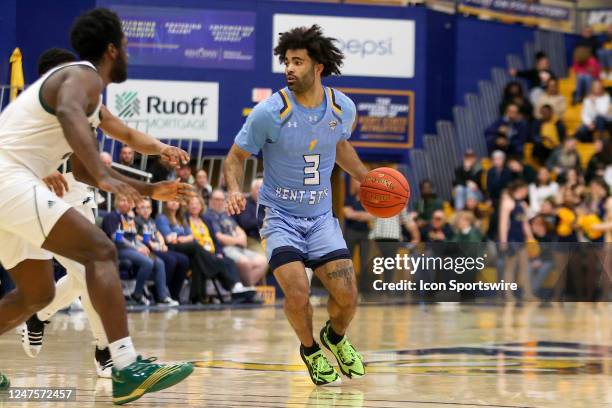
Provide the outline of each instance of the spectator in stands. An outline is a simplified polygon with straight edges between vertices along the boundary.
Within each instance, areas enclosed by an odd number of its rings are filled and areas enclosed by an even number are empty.
[[[454,233],[451,239],[452,242],[463,243],[478,243],[483,241],[483,237],[482,233],[475,225],[475,218],[473,213],[468,211],[460,211],[455,214],[454,223]]]
[[[189,256],[192,273],[192,279],[190,295],[191,302],[204,302],[206,296],[206,279],[218,279],[223,287],[234,296],[245,292],[243,285],[229,273],[225,263],[221,257],[213,255],[196,242],[185,217],[185,211],[177,201],[168,201],[164,205],[162,213],[157,216],[156,223],[166,242],[169,249]]]
[[[541,215],[536,215],[530,222],[531,228],[535,242],[527,244],[527,249],[530,256],[529,265],[532,277],[533,292],[536,294],[553,270],[554,265],[553,244],[555,237],[553,230],[554,226]]]
[[[560,198],[560,204],[557,209],[556,214],[555,227],[556,225],[555,233],[559,242],[577,242],[578,238],[576,231],[577,215],[575,210],[581,201],[581,196],[582,186],[578,184],[570,184],[568,183],[560,188],[559,196]]]
[[[474,219],[473,225],[483,234],[487,233],[489,219],[493,209],[488,204],[483,202],[479,202],[474,196],[468,194],[468,196],[464,210],[469,212],[473,215]]]
[[[509,70],[511,75],[526,79],[530,90],[537,89],[541,92],[548,80],[556,77],[550,69],[550,62],[547,56],[542,52],[538,52],[535,57],[536,57],[535,67],[531,69],[520,71],[513,69]],[[533,95],[536,96],[532,101],[537,99],[537,95]]]
[[[240,272],[240,276],[245,285],[252,286],[261,280],[266,274],[268,267],[268,263],[265,256],[247,248],[247,237],[245,232],[227,212],[225,208],[225,193],[219,189],[215,189],[211,194],[209,210],[205,212],[205,219],[209,220],[213,233],[219,244],[224,255],[234,261]]]
[[[607,26],[606,36],[602,48],[598,52],[598,57],[604,71],[603,74],[603,79],[606,79],[612,81],[612,24]]]
[[[454,206],[455,210],[461,210],[465,207],[465,203],[468,193],[475,195],[478,201],[482,201],[482,195],[479,187],[481,178],[482,170],[479,164],[475,152],[471,149],[469,149],[464,153],[462,165],[455,169],[455,178],[453,182],[454,186]]]
[[[537,215],[543,217],[551,226],[555,226],[557,221],[557,213],[556,200],[556,196],[554,197],[550,197],[544,200],[541,204],[540,209]]]
[[[588,184],[591,180],[591,179],[597,176],[604,177],[606,168],[612,161],[612,144],[609,140],[604,141],[600,139],[596,139],[593,144],[594,150],[595,152],[588,162],[587,169],[585,175],[585,180]]]
[[[503,277],[506,282],[517,282],[522,292],[523,299],[527,301],[534,300],[529,273],[528,257],[524,243],[533,239],[527,215],[528,209],[525,199],[528,193],[528,186],[524,181],[519,179],[509,184],[501,200],[499,216],[499,228],[498,226],[500,248],[504,253],[504,272]],[[506,300],[511,300],[513,296],[511,291],[505,291]],[[515,273],[518,274],[515,280]]]
[[[580,103],[591,88],[593,81],[599,78],[600,74],[601,68],[595,57],[592,54],[590,49],[586,47],[577,47],[574,51],[574,62],[572,66],[572,69],[576,77],[576,88],[573,100],[574,103]]]
[[[149,161],[149,165],[147,169],[152,175],[152,182],[164,181],[169,180],[174,180],[177,178],[176,174],[176,170],[170,166],[168,162],[163,162],[159,156],[155,160]]]
[[[264,179],[258,178],[252,181],[250,195],[246,200],[246,207],[240,214],[234,217],[239,227],[243,229],[247,236],[247,248],[258,253],[265,255],[265,252],[262,246],[259,231],[257,211],[257,204],[259,195],[259,191]]]
[[[576,138],[566,138],[561,146],[554,150],[551,154],[546,163],[547,168],[556,174],[563,177],[564,173],[571,169],[576,169],[577,171],[580,167],[580,159],[576,149]]]
[[[566,97],[560,94],[557,79],[551,78],[546,84],[546,91],[539,96],[535,104],[534,114],[537,119],[541,119],[543,116],[542,108],[547,105],[551,108],[555,116],[560,119],[564,117],[567,106]]]
[[[123,145],[121,149],[120,154],[119,163],[125,166],[127,166],[133,168],[137,168],[137,166],[135,162],[135,153],[133,149],[129,146],[127,145]]]
[[[421,194],[421,196],[416,204],[417,219],[417,223],[420,228],[424,227],[431,219],[431,214],[435,211],[443,208],[443,200],[436,195],[432,181],[428,179],[425,179],[420,182],[419,187]]]
[[[564,123],[555,115],[551,105],[544,105],[539,108],[540,113],[539,118],[533,121],[532,126],[532,138],[534,142],[534,146],[532,155],[541,165],[545,164],[554,149],[559,147],[566,137],[566,129]]]
[[[574,206],[579,204],[585,188],[585,183],[579,169],[571,168],[564,174],[557,178],[560,187],[556,202],[561,205],[568,197],[574,197],[575,201]]]
[[[529,200],[531,212],[535,214],[540,212],[543,202],[548,199],[556,197],[559,190],[559,186],[556,182],[552,180],[549,170],[545,167],[541,167],[538,171],[536,181],[529,184]]]
[[[609,197],[609,187],[603,177],[594,177],[588,185],[588,190],[585,198],[579,207],[579,214],[578,225],[582,228],[583,240],[590,242],[604,242],[603,232],[593,229],[592,226],[596,224],[600,224],[605,217],[606,213],[606,208],[605,204]]]
[[[139,236],[143,236],[143,242],[153,254],[164,262],[166,274],[166,283],[171,298],[167,298],[160,302],[173,306],[179,305],[177,301],[180,297],[180,293],[189,267],[189,258],[185,255],[179,252],[169,250],[162,235],[157,228],[155,221],[151,218],[152,208],[151,199],[145,198],[136,206],[136,223]]]
[[[208,175],[206,171],[202,169],[197,171],[195,179],[194,186],[196,190],[196,194],[200,195],[204,200],[205,204],[208,205],[210,195],[212,192],[212,187],[209,182]]]
[[[443,210],[437,210],[433,212],[430,223],[423,228],[420,233],[423,242],[448,242],[454,235],[452,228],[447,223],[445,214]]]
[[[610,96],[605,90],[601,81],[597,80],[592,82],[591,91],[585,99],[583,104],[581,116],[582,124],[578,130],[576,136],[581,142],[592,142],[594,138],[602,138],[604,133],[608,127],[608,123],[612,118],[612,108]]]
[[[485,131],[485,136],[489,153],[495,150],[500,150],[506,153],[521,155],[523,154],[524,145],[528,139],[529,133],[527,125],[522,119],[519,111],[519,107],[514,103],[509,103],[506,108],[504,116],[500,118],[488,127]]]
[[[355,179],[351,177],[349,191],[344,201],[343,214],[345,222],[344,236],[349,250],[352,255],[356,246],[362,242],[368,239],[369,229],[369,222],[374,221],[375,217],[368,213],[364,208],[360,202],[360,183]]]
[[[512,180],[520,179],[528,183],[534,182],[536,180],[537,176],[535,169],[531,165],[524,163],[523,158],[519,156],[513,156],[508,156],[506,163],[507,168],[510,170]]]
[[[137,303],[143,305],[149,305],[149,300],[144,296],[145,286],[148,279],[152,279],[155,283],[157,297],[161,303],[170,304],[169,294],[166,285],[165,265],[161,259],[151,257],[151,250],[138,239],[137,229],[131,204],[126,196],[118,194],[115,198],[115,210],[105,216],[102,223],[102,228],[109,238],[114,241],[118,250],[118,258],[129,260],[135,269],[136,277],[136,285],[130,297]]]
[[[195,181],[195,180],[192,173],[192,167],[190,163],[182,163],[180,167],[177,168],[176,173],[176,177],[182,182],[194,185]]]
[[[505,86],[502,99],[500,106],[500,115],[504,115],[509,104],[514,104],[518,106],[522,119],[529,121],[533,115],[533,107],[529,100],[523,95],[523,89],[519,83],[515,81],[511,81]]]
[[[417,243],[420,241],[420,236],[417,225],[415,221],[415,214],[410,214],[403,208],[402,210],[398,215],[387,218],[380,218],[374,217],[372,228],[369,233],[369,239],[378,242],[401,242],[403,238],[402,233],[402,227],[409,231],[410,235],[410,242]]]
[[[486,184],[487,186],[486,191],[490,200],[492,201],[494,209],[496,208],[502,193],[506,186],[512,179],[512,175],[505,162],[506,157],[505,153],[499,150],[497,150],[492,153],[492,158],[491,162],[492,166],[487,173]]]
[[[100,158],[104,165],[110,168],[112,165],[113,159],[112,161],[112,157],[109,153],[102,151],[104,152],[100,152]]]
[[[594,34],[593,28],[589,26],[585,26],[581,31],[580,37],[575,44],[575,48],[582,47],[588,49],[593,56],[597,56],[600,46],[600,42]]]

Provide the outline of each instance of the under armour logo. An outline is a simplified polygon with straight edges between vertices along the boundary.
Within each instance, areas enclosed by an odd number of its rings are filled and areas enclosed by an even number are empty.
[[[287,125],[288,128],[297,128],[297,122],[295,121],[293,122],[288,122]]]
[[[316,122],[317,120],[317,116],[315,115],[310,115],[309,117],[309,121],[312,122]]]
[[[48,208],[52,208],[56,203],[55,201],[49,200],[48,203]]]

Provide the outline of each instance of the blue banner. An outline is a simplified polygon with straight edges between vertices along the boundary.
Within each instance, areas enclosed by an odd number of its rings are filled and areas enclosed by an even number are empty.
[[[566,7],[555,6],[548,4],[542,4],[521,0],[460,0],[459,10],[463,12],[479,11],[504,14],[504,15],[515,19],[522,22],[521,19],[528,19],[523,22],[529,22],[529,19],[545,19],[559,21],[568,21],[570,18],[570,9]]]
[[[410,91],[373,89],[338,88],[352,99],[356,106],[357,112],[355,127],[350,140],[353,145],[357,147],[384,148],[413,148],[414,128],[414,93]]]
[[[250,70],[255,68],[255,29],[256,13],[247,11],[237,11],[167,8],[138,7],[114,5],[110,7],[117,12],[122,20],[123,28],[128,40],[128,50],[130,57],[130,64],[152,66],[180,66],[204,68]]]

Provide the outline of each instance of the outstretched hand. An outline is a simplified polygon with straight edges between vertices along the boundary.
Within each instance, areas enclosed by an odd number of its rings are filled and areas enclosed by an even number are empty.
[[[196,195],[193,187],[189,184],[176,181],[164,181],[153,184],[153,188],[152,199],[160,201],[169,201],[173,200],[180,201],[186,201],[190,198]]]
[[[186,164],[189,163],[190,157],[188,153],[178,147],[170,146],[168,145],[161,150],[161,158],[162,162],[166,163],[173,168],[177,167],[182,164]]]
[[[116,195],[122,195],[126,197],[131,203],[136,203],[140,202],[142,198],[138,191],[130,185],[120,180],[110,177],[106,177],[98,182],[98,188],[104,191],[110,192]]]
[[[241,192],[229,192],[227,196],[226,203],[226,207],[229,215],[237,215],[241,213],[246,207],[246,200],[244,196]]]

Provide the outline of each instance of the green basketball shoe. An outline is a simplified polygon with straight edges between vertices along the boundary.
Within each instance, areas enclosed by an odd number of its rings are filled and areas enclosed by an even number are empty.
[[[329,320],[321,330],[320,335],[320,339],[323,345],[332,352],[338,362],[341,372],[346,376],[352,379],[360,377],[365,375],[365,367],[362,356],[358,353],[348,340],[346,335],[336,344],[332,344],[328,337],[328,331],[330,327],[330,322]]]
[[[308,369],[311,379],[316,386],[336,386],[341,384],[341,379],[339,375],[336,371],[330,364],[323,352],[320,350],[310,355],[305,355],[302,346],[300,346],[300,355]]]
[[[193,367],[191,363],[180,363],[164,365],[154,363],[156,357],[145,359],[138,355],[136,362],[121,370],[112,369],[113,395],[113,404],[121,405],[136,400],[146,393],[155,392],[172,386],[180,382],[193,372]]]
[[[5,374],[0,373],[0,391],[4,391],[8,389],[10,386],[10,382],[8,378]]]

